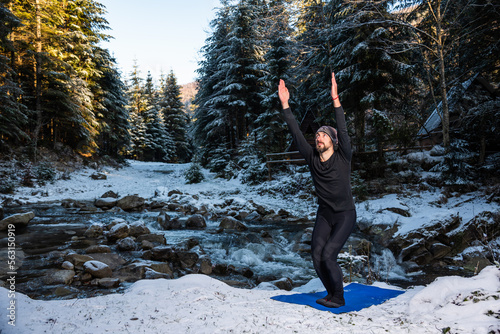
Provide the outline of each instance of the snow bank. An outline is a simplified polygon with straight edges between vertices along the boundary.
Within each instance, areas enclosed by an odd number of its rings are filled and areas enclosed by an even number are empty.
[[[3,315],[0,324],[1,333],[23,334],[28,333],[167,333],[334,333],[441,333],[443,328],[451,327],[451,333],[486,333],[500,330],[499,315],[500,303],[498,299],[500,286],[498,268],[488,267],[477,276],[471,278],[443,277],[426,287],[417,287],[381,305],[368,308],[358,312],[338,315],[304,306],[278,302],[270,299],[278,294],[317,291],[320,287],[319,279],[314,280],[293,292],[238,289],[204,275],[189,275],[173,280],[142,280],[135,283],[124,293],[84,299],[43,301],[33,300],[22,294],[16,294],[16,326],[9,326]],[[0,308],[5,311],[8,306],[7,289],[0,287]],[[490,311],[495,314],[486,315]]]

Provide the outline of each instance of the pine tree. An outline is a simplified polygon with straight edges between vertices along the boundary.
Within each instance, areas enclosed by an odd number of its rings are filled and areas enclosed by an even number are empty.
[[[402,103],[406,95],[416,86],[412,76],[414,68],[406,64],[404,54],[391,54],[384,48],[392,37],[390,26],[379,17],[389,15],[383,2],[362,1],[354,2],[334,0],[326,4],[315,4],[305,8],[304,18],[314,17],[315,25],[304,23],[304,29],[300,39],[308,51],[304,57],[305,67],[301,69],[303,81],[300,90],[306,96],[300,95],[303,109],[318,110],[319,121],[326,124],[333,123],[329,81],[332,71],[336,73],[336,78],[339,85],[342,104],[347,114],[353,116],[355,134],[354,139],[357,151],[364,152],[368,144],[382,154],[383,142],[390,139],[387,132],[383,134],[382,128],[387,131],[393,127],[389,122],[394,119],[395,105]],[[367,120],[371,120],[370,129],[366,128]],[[379,159],[384,160],[381,154]]]
[[[144,90],[145,105],[144,110],[141,111],[146,130],[145,135],[147,145],[144,150],[144,160],[149,161],[170,161],[174,158],[175,152],[175,144],[170,133],[167,131],[163,121],[162,121],[158,107],[158,97],[153,84],[153,80],[149,71],[148,73]]]
[[[172,70],[167,76],[159,101],[160,110],[159,111],[163,118],[165,128],[172,139],[174,143],[174,154],[171,158],[172,161],[179,162],[188,162],[191,158],[191,150],[187,138],[187,129],[189,121],[189,117],[184,109],[184,106],[181,100],[180,88],[177,84],[177,80]]]
[[[191,135],[197,147],[197,154],[202,165],[205,166],[212,160],[220,160],[221,156],[217,152],[221,151],[216,149],[222,144],[224,147],[229,141],[229,133],[227,116],[223,111],[225,100],[221,92],[218,88],[218,85],[225,80],[225,73],[222,68],[221,64],[229,48],[229,41],[228,37],[231,21],[231,13],[233,8],[228,5],[227,0],[221,1],[222,6],[210,24],[213,30],[212,35],[207,38],[206,43],[202,50],[204,60],[199,63],[200,67],[197,71],[199,75],[199,90],[193,102],[196,106],[193,119],[195,120],[191,128]],[[224,159],[230,159],[230,155],[225,152],[221,152]],[[221,167],[229,161],[222,162]],[[212,171],[219,172],[219,170],[213,170]]]
[[[143,160],[144,158],[146,148],[151,147],[151,143],[149,143],[146,134],[146,125],[142,114],[147,107],[147,105],[142,86],[142,77],[141,79],[138,65],[135,62],[130,78],[129,86],[127,92],[129,99],[129,103],[127,107],[129,114],[130,129],[129,129],[131,141],[127,153],[128,156],[134,159]]]
[[[26,109],[22,104],[18,102],[18,97],[22,94],[22,90],[16,85],[15,78],[15,73],[11,67],[11,59],[9,59],[15,51],[13,43],[9,38],[13,33],[14,29],[21,26],[21,23],[3,3],[0,6],[0,20],[3,24],[0,27],[0,149],[6,141],[17,142],[22,139],[26,139],[27,135],[24,131],[28,118],[26,114]],[[7,1],[6,3],[7,7],[11,1]]]
[[[287,0],[274,0],[269,3],[268,15],[264,17],[266,36],[265,34],[267,50],[265,56],[265,74],[262,79],[262,99],[261,104],[263,111],[254,121],[254,129],[251,135],[255,139],[259,154],[259,160],[263,161],[266,153],[277,152],[282,152],[286,147],[286,139],[288,132],[286,125],[281,117],[282,109],[277,93],[277,85],[280,79],[284,79],[289,87],[294,86],[289,73],[291,66],[291,56],[293,45],[290,38],[292,34],[292,30],[290,26],[290,14]]]
[[[128,112],[125,107],[127,105],[126,88],[124,84],[121,80],[119,72],[115,67],[116,65],[115,60],[111,58],[107,50],[100,49],[96,49],[94,58],[96,61],[97,69],[102,73],[96,81],[96,85],[93,87],[94,101],[94,107],[99,124],[98,151],[99,155],[108,155],[114,158],[118,158],[124,151],[130,140],[129,127]]]

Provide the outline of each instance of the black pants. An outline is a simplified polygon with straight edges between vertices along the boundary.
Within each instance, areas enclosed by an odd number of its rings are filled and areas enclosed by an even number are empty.
[[[316,220],[312,236],[312,241],[311,245],[313,264],[317,274],[325,287],[330,297],[335,301],[344,301],[343,294],[343,277],[342,270],[337,262],[337,256],[352,232],[354,228],[356,220],[356,211],[354,210],[339,212],[334,212],[331,208],[321,205],[318,209]]]

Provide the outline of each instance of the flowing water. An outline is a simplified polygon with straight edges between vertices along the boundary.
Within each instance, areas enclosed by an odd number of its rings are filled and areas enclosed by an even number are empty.
[[[84,249],[97,243],[98,240],[75,238],[83,235],[89,226],[96,223],[105,225],[116,218],[122,218],[131,223],[141,220],[154,233],[164,234],[168,245],[178,244],[188,239],[195,238],[214,264],[231,265],[238,269],[249,268],[253,274],[252,278],[248,279],[241,276],[216,278],[230,280],[243,280],[247,287],[253,287],[260,281],[267,281],[287,277],[291,279],[295,286],[300,286],[317,277],[313,268],[308,245],[304,241],[304,232],[312,227],[312,223],[298,223],[276,222],[271,223],[245,222],[249,230],[242,232],[217,232],[220,221],[208,220],[206,230],[161,230],[156,220],[159,213],[146,211],[138,213],[116,212],[95,212],[63,207],[58,203],[45,203],[13,208],[5,208],[5,216],[20,212],[34,211],[35,217],[23,231],[16,231],[16,246],[24,252],[25,256],[21,266],[17,271],[16,290],[33,298],[50,299],[63,297],[53,294],[56,287],[43,285],[43,276],[47,270],[61,269],[62,253],[70,250],[79,253]],[[408,269],[400,265],[389,250],[382,250],[381,254],[373,255],[371,260],[373,272],[378,273],[378,278],[404,287],[423,282],[428,276],[426,272],[418,271],[414,274],[408,274]],[[72,286],[66,287],[66,297],[86,297],[121,291],[129,285],[122,283],[119,289],[102,289],[95,287]],[[350,265],[344,265],[346,276],[362,282],[367,280],[361,275],[352,275]],[[140,258],[140,252],[119,252],[123,257],[130,261]],[[0,245],[5,248],[7,241],[5,232],[0,232]],[[358,272],[362,271],[366,272],[366,263],[358,263]],[[357,240],[367,237],[355,232],[351,239]],[[180,214],[168,213],[172,218]]]

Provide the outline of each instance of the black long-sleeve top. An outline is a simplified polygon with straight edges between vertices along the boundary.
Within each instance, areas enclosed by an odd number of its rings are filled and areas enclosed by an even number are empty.
[[[284,118],[291,132],[294,141],[297,146],[299,151],[306,161],[309,167],[313,180],[318,198],[318,204],[321,206],[328,206],[335,212],[347,211],[355,209],[354,201],[352,195],[350,179],[352,151],[346,125],[343,107],[334,108],[337,125],[338,147],[328,161],[321,162],[319,154],[307,141],[304,137],[294,116],[289,108],[283,110]]]

